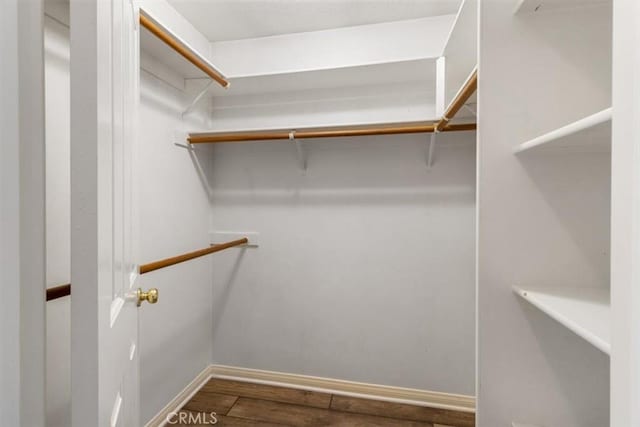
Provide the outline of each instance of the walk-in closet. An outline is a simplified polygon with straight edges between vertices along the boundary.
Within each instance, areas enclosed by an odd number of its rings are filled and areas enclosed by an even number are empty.
[[[638,320],[638,138],[640,55],[636,52],[640,7],[626,0],[211,0],[30,0],[19,18],[41,30],[44,86],[42,100],[42,150],[43,162],[31,165],[34,174],[42,173],[42,206],[26,219],[44,222],[40,259],[47,289],[37,306],[44,343],[29,359],[45,361],[41,417],[46,427],[106,426],[223,425],[493,427],[640,427]],[[36,61],[20,60],[19,69]]]

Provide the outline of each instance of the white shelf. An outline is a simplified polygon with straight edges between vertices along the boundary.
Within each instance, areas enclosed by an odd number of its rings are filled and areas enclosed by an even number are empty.
[[[610,292],[608,288],[602,287],[569,287],[547,288],[530,288],[524,289],[514,286],[514,292],[540,310],[606,354],[610,354]]]
[[[168,69],[178,77],[183,79],[204,78],[209,79],[210,77],[196,66],[146,28],[141,24],[139,25],[140,31],[140,44],[141,66],[154,68],[159,64]],[[219,71],[208,59],[206,53],[198,49],[186,39],[162,23],[155,14],[145,8],[141,8],[139,13],[150,21],[172,39],[187,50],[190,54],[196,57],[201,63],[214,70]]]
[[[153,63],[156,62],[167,68],[180,77],[184,79],[193,78],[209,78],[206,74],[189,62],[142,26],[140,26],[140,45],[142,66],[153,67]]]
[[[571,8],[589,5],[607,3],[611,3],[611,0],[520,0],[517,5],[514,11],[514,14],[525,14],[543,11],[561,9],[569,9]]]
[[[324,69],[313,69],[290,73],[284,73],[236,77],[230,76],[229,80],[233,89],[227,91],[218,87],[212,87],[211,94],[216,97],[227,97],[297,92],[345,88],[370,87],[379,87],[402,84],[411,84],[416,92],[434,92],[436,76],[436,58],[421,58],[417,59]]]
[[[536,148],[552,148],[590,150],[597,151],[610,151],[611,141],[611,131],[612,109],[608,108],[583,118],[523,143],[516,147],[515,152],[518,153],[530,150]]]

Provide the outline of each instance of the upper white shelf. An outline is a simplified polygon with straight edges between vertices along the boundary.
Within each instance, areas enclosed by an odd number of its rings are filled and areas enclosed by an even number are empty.
[[[515,152],[518,153],[537,148],[575,148],[586,149],[594,151],[610,151],[611,139],[611,131],[612,109],[608,108],[583,118],[523,143],[516,147]]]
[[[315,69],[290,73],[282,73],[239,77],[235,78],[231,77],[232,90],[227,91],[218,87],[213,87],[211,93],[217,97],[223,96],[254,95],[273,93],[291,92],[372,86],[385,86],[401,84],[412,84],[417,92],[434,91],[436,75],[436,58],[423,58],[417,59],[324,69]]]
[[[546,288],[530,288],[524,289],[514,286],[514,292],[533,305],[606,354],[610,354],[610,289],[605,287],[568,287]]]
[[[181,62],[176,60],[178,55],[194,67],[226,89],[230,84],[225,78],[209,61],[204,54],[196,49],[187,42],[179,35],[163,24],[147,11],[141,8],[139,16],[140,27],[142,28],[140,33],[141,53],[141,64],[143,67],[148,66],[153,62],[163,62],[173,69],[179,69],[183,72],[177,72],[183,79],[189,77],[190,70],[185,70]],[[157,43],[161,41],[168,48],[169,52]],[[151,56],[151,61],[146,55]],[[205,48],[209,45],[206,42]]]
[[[549,10],[560,9],[565,9],[587,5],[607,3],[611,3],[611,0],[520,0],[517,5],[514,11],[514,14],[524,14]]]

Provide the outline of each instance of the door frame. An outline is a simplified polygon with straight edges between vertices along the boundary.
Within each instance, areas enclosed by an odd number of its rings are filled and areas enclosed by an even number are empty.
[[[43,0],[3,0],[0,23],[3,43],[0,47],[2,66],[0,73],[2,89],[1,109],[0,186],[0,237],[0,276],[3,290],[0,302],[0,414],[2,423],[8,425],[27,425],[40,426],[45,424],[45,349],[46,341],[45,310],[46,274],[45,235],[45,161]]]
[[[637,48],[640,37],[640,4],[634,0],[613,0],[613,43],[612,106],[613,110],[612,135],[611,275],[611,325],[612,337],[610,395],[610,426],[640,426],[640,203],[640,126],[638,122],[640,115],[640,53]]]

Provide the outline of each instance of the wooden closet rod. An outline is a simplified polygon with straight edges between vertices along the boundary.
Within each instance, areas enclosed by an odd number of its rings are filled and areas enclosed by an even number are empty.
[[[233,247],[249,243],[247,238],[243,238],[236,240],[211,246],[211,247],[168,258],[142,265],[139,268],[140,275],[153,271],[180,263],[209,254],[221,251]]]
[[[470,76],[449,106],[440,121],[436,123],[435,128],[438,132],[445,131],[449,122],[454,118],[457,113],[477,89],[477,68]]]
[[[239,132],[207,133],[198,133],[190,134],[187,140],[190,144],[207,143],[244,142],[253,141],[276,140],[315,138],[346,137],[357,136],[404,134],[435,132],[435,123],[424,123],[422,124],[378,126],[364,127],[345,126],[291,131],[286,130]],[[464,131],[476,129],[476,123],[467,123],[465,124],[451,124],[444,127],[441,131]]]
[[[236,240],[211,246],[211,247],[195,251],[169,258],[142,265],[139,268],[139,273],[143,274],[180,263],[209,254],[221,251],[233,247],[249,243],[247,238],[243,238]],[[46,301],[54,300],[71,294],[71,284],[66,284],[46,289]]]
[[[230,82],[212,66],[209,64],[189,48],[172,34],[150,18],[146,16],[141,11],[140,16],[140,24],[178,53],[218,83],[225,88],[229,88]]]

